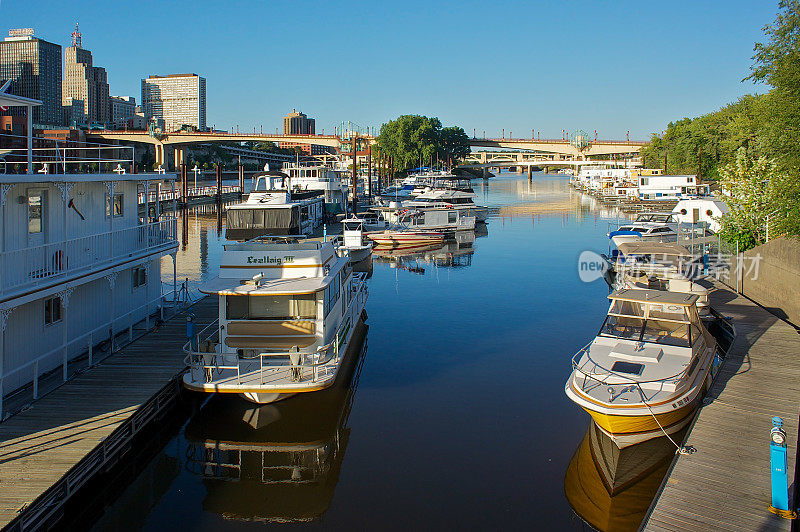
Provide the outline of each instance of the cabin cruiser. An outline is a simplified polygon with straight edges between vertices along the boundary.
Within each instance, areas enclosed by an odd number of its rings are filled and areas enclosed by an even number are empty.
[[[609,232],[608,236],[616,246],[626,242],[638,242],[642,241],[657,242],[673,242],[677,241],[677,236],[678,224],[676,215],[670,212],[648,212],[646,213],[640,213],[632,223],[624,224],[620,226],[617,230]]]
[[[479,206],[474,203],[475,193],[469,178],[463,178],[447,174],[447,176],[439,176],[434,180],[432,185],[419,192],[413,200],[404,202],[404,206],[410,208],[438,207],[444,205],[462,211],[469,216],[474,216],[478,222],[485,222],[488,215],[488,208],[484,206]]]
[[[620,448],[677,431],[687,425],[700,399],[709,386],[721,360],[717,355],[717,342],[701,321],[696,308],[697,295],[644,289],[621,289],[609,294],[610,308],[596,338],[577,353],[572,360],[573,371],[565,386],[567,396],[589,413],[596,423]]]
[[[404,209],[398,212],[393,216],[397,224],[414,229],[420,229],[440,231],[469,231],[474,230],[476,221],[475,216],[469,216],[457,209],[443,207],[441,208],[413,209]],[[392,219],[392,214],[388,217]]]
[[[343,251],[348,255],[351,263],[355,263],[360,262],[370,255],[372,248],[372,242],[364,239],[363,219],[357,218],[347,218],[342,221],[342,237],[335,240],[337,251]]]
[[[303,190],[292,188],[289,176],[283,172],[267,171],[254,176],[256,180],[254,188],[245,201],[239,204],[229,206],[226,210],[226,239],[231,240],[244,240],[267,235],[310,235],[322,224],[324,217],[324,202],[320,190]]]
[[[696,304],[700,316],[705,317],[710,315],[709,288],[697,282],[705,277],[704,272],[703,255],[692,255],[687,248],[676,243],[643,242],[621,243],[609,263],[607,282],[615,289],[640,288],[694,294],[698,296]]]
[[[289,177],[294,188],[305,191],[319,191],[324,197],[326,215],[335,215],[346,211],[348,195],[348,186],[342,177],[343,171],[322,165],[303,165],[292,163],[284,163],[282,170]]]
[[[304,241],[294,238],[262,238],[257,240],[225,245],[218,277],[201,286],[202,292],[219,298],[219,318],[191,338],[184,347],[189,370],[183,377],[183,385],[190,390],[209,393],[234,393],[256,403],[270,403],[298,394],[325,389],[334,382],[355,326],[361,320],[368,293],[365,274],[353,272],[347,256],[337,256],[332,242]]]

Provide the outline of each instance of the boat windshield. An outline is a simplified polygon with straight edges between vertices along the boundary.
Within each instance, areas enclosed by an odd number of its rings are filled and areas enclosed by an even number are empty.
[[[638,215],[635,221],[638,222],[665,223],[673,222],[672,215],[667,213],[644,213]]]
[[[647,228],[638,227],[630,226],[621,226],[618,231],[633,231],[641,233],[647,232]]]
[[[683,307],[672,308],[664,305],[647,305],[629,301],[615,300],[599,332],[600,336],[643,342],[684,347],[690,347],[694,340],[698,339],[701,334],[699,328],[694,324],[690,324]]]

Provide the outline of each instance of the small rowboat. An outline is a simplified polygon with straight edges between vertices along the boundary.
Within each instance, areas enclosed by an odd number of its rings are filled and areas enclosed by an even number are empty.
[[[423,246],[443,243],[444,239],[444,234],[440,232],[424,231],[414,231],[386,230],[381,232],[367,233],[366,236],[372,240],[379,246],[393,247],[406,246]]]

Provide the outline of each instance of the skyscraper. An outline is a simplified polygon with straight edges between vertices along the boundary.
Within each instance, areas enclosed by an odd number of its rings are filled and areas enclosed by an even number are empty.
[[[190,126],[202,131],[206,130],[206,78],[193,74],[175,74],[163,76],[153,75],[141,80],[141,106],[147,121],[163,119],[166,131],[176,131],[185,125]]]
[[[110,124],[109,95],[109,87],[105,68],[93,66],[92,53],[82,48],[81,36],[76,23],[76,28],[73,34],[73,46],[66,48],[64,56],[64,79],[62,89],[62,104],[66,107],[70,107],[77,101],[83,103],[83,117],[86,124],[99,123],[105,125]]]
[[[62,104],[62,79],[61,46],[35,37],[31,28],[9,30],[9,34],[0,45],[0,84],[8,80],[12,80],[7,92],[16,95],[41,100],[44,104],[33,108],[33,122],[38,125],[63,125]],[[24,113],[24,108],[12,108],[2,114],[9,115],[20,115]]]
[[[294,110],[283,118],[283,134],[315,134],[315,119],[309,119],[306,114]]]

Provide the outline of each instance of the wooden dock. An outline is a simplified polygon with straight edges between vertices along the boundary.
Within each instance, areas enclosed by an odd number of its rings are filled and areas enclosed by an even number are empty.
[[[791,521],[780,518],[768,511],[771,499],[769,436],[772,416],[782,416],[787,435],[789,483],[794,487],[796,450],[798,442],[798,418],[800,410],[800,336],[796,329],[746,298],[719,284],[717,290],[711,294],[712,306],[725,316],[731,317],[737,334],[726,360],[687,438],[686,444],[696,448],[695,454],[677,456],[640,528],[647,531],[705,530],[787,531],[791,530]]]
[[[0,527],[25,531],[57,520],[63,503],[95,473],[108,467],[128,449],[131,438],[177,396],[178,382],[176,378],[184,369],[182,347],[186,340],[185,310],[167,321],[156,331],[150,332],[88,371],[79,375],[32,404],[30,408],[0,423]],[[189,309],[196,315],[198,331],[217,317],[217,299],[204,297]]]

